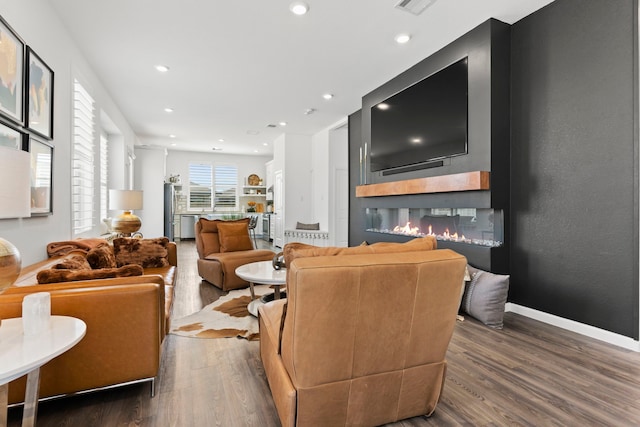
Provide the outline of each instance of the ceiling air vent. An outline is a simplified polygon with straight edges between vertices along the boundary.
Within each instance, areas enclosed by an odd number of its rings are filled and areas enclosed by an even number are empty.
[[[402,10],[409,12],[415,15],[419,15],[420,14],[429,7],[434,4],[438,0],[401,0],[395,7]]]

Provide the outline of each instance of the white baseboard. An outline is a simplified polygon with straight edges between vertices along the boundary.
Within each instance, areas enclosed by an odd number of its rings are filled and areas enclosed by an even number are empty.
[[[636,352],[640,352],[640,341],[618,334],[588,325],[533,309],[512,303],[507,303],[505,307],[505,311],[515,313],[527,317],[567,330],[612,344]]]

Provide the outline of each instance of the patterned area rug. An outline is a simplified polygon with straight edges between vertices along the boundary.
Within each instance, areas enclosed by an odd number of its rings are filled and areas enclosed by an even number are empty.
[[[201,311],[177,320],[172,321],[170,334],[196,338],[224,338],[239,337],[251,340],[259,340],[258,320],[248,312],[247,307],[251,301],[250,290],[246,289],[230,291],[227,295],[204,307]],[[254,290],[257,297],[274,291],[267,285],[256,285]]]

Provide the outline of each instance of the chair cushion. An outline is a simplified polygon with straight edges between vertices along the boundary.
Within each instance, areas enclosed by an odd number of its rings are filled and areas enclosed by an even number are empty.
[[[41,270],[37,274],[37,279],[39,284],[43,284],[63,282],[111,278],[118,277],[141,276],[143,273],[143,269],[140,265],[134,264],[116,268],[106,268],[91,270],[76,270],[54,269]]]
[[[508,294],[510,275],[500,275],[480,270],[471,266],[467,266],[472,280],[466,286],[462,300],[461,310],[490,327],[498,329],[502,329],[504,312]]]
[[[201,217],[196,224],[196,244],[200,258],[203,258],[211,254],[220,253],[220,242],[218,232],[218,225],[222,223],[242,223],[248,226],[249,218],[245,218],[237,220],[209,220]]]
[[[109,268],[114,268],[118,266],[116,260],[114,252],[114,248],[109,245],[101,246],[91,249],[87,254],[86,259],[92,269]]]
[[[153,267],[165,267],[169,265],[168,258],[168,249],[169,239],[165,237],[160,238],[150,239],[120,238],[114,239],[113,244],[116,261],[119,267],[129,264],[138,264],[144,268]]]
[[[231,252],[251,250],[254,248],[249,234],[247,224],[244,222],[220,222],[218,225],[218,234],[220,245],[220,252]]]
[[[56,264],[51,267],[53,269],[78,270],[91,270],[92,268],[85,257],[80,255],[73,255]]]

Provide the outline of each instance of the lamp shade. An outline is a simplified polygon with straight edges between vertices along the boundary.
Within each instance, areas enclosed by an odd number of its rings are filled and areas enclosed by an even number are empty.
[[[31,214],[30,156],[28,152],[11,148],[0,146],[0,181],[3,185],[0,185],[0,218],[12,218],[29,217]]]
[[[109,210],[123,210],[128,211],[135,210],[139,210],[143,208],[143,192],[135,190],[117,190],[109,189]]]

